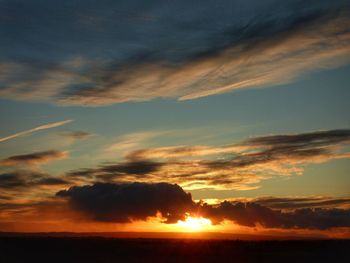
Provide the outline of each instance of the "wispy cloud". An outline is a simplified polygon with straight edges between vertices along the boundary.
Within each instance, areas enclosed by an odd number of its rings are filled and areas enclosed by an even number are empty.
[[[0,142],[2,142],[19,137],[29,135],[38,131],[49,129],[61,126],[69,123],[73,121],[74,120],[66,120],[64,121],[56,122],[42,125],[31,129],[13,134],[2,138],[0,138]]]
[[[274,209],[278,209],[291,210],[301,208],[341,208],[339,207],[346,208],[350,208],[350,198],[322,197],[264,197],[260,198],[256,198],[250,202],[255,202],[260,204]]]
[[[250,198],[241,197],[237,198],[213,199],[208,199],[196,200],[207,203],[211,205],[217,205],[224,201],[228,201],[234,203],[240,202],[247,203],[255,203],[274,209],[280,209],[284,211],[290,211],[301,208],[339,208],[350,209],[350,197],[342,197],[320,196],[289,196],[285,197],[269,196],[264,197]]]
[[[18,196],[23,193],[34,190],[37,196],[39,196],[38,191],[39,193],[39,187],[46,186],[58,186],[62,187],[62,185],[69,185],[67,181],[63,179],[58,177],[54,177],[46,173],[30,170],[16,170],[6,173],[0,174],[0,188],[4,194],[7,191],[11,191],[17,193],[17,197]]]
[[[161,136],[165,135],[169,133],[169,131],[145,131],[143,132],[137,132],[121,136],[119,136],[116,140],[116,142],[106,148],[107,153],[108,152],[128,152],[136,149],[142,147],[147,142],[160,136]]]
[[[320,163],[335,159],[350,158],[350,152],[340,150],[350,143],[350,130],[330,130],[288,135],[274,135],[251,138],[235,144],[219,146],[193,146],[165,147],[135,150],[127,154],[125,162],[103,164],[99,167],[70,171],[66,176],[78,182],[113,182],[124,183],[132,181],[149,182],[157,182],[164,181],[179,184],[186,189],[199,189],[204,188],[244,190],[257,188],[262,180],[278,176],[289,176],[303,173],[303,165],[313,163]]]
[[[0,199],[0,211],[0,219],[2,212],[6,211],[5,207],[10,207],[14,205],[31,203],[45,200],[50,197],[56,192],[65,187],[68,187],[72,185],[69,181],[61,176],[48,173],[40,170],[35,167],[15,167],[15,169],[0,173],[0,190],[1,194]],[[31,209],[30,205],[24,209]]]
[[[2,160],[0,160],[0,166],[8,166],[27,165],[37,165],[49,162],[49,161],[63,159],[67,157],[68,153],[66,152],[53,150],[49,150],[49,151],[36,152],[27,154],[11,156]]]
[[[76,140],[81,140],[89,138],[89,137],[93,136],[93,134],[88,132],[82,131],[69,131],[61,133],[61,135],[67,138],[68,138]]]
[[[12,59],[4,60],[0,65],[3,70],[0,80],[0,96],[4,98],[28,100],[44,100],[63,105],[99,106],[130,101],[145,101],[160,97],[174,98],[182,100],[186,100],[248,88],[266,87],[291,82],[306,72],[335,67],[350,61],[350,23],[349,12],[338,12],[343,6],[340,0],[338,4],[315,3],[313,8],[298,4],[294,1],[287,1],[285,12],[276,11],[271,13],[261,9],[258,17],[247,16],[239,20],[231,13],[220,12],[221,17],[211,13],[211,4],[203,4],[203,13],[189,11],[187,27],[175,17],[162,20],[154,19],[145,32],[146,38],[140,37],[136,43],[127,38],[128,48],[124,47],[114,48],[126,35],[139,35],[132,23],[120,29],[120,35],[114,35],[117,25],[111,26],[115,19],[100,18],[92,14],[91,19],[105,23],[101,30],[110,36],[109,41],[100,42],[111,49],[112,55],[104,59],[89,52],[94,46],[81,51],[78,58],[66,55],[64,60],[42,61],[36,57],[24,60]],[[198,21],[206,21],[207,15],[213,15],[213,25],[204,22],[199,26]],[[73,16],[66,20],[79,24],[82,18]],[[90,28],[88,36],[100,35],[96,28]],[[85,29],[75,32],[74,36],[81,34],[83,40],[86,33]],[[149,45],[149,39],[157,39],[160,45]],[[171,35],[178,35],[182,37],[167,37],[169,29],[173,30]],[[156,17],[157,10],[150,9],[150,16]],[[118,6],[110,6],[108,10],[118,10]],[[277,7],[271,4],[271,10]],[[63,46],[67,44],[62,38]],[[186,10],[196,10],[194,7]],[[125,56],[120,55],[125,52]]]

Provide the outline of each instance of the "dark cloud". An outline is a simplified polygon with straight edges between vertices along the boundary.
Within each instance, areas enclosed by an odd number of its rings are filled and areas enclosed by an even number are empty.
[[[66,132],[62,133],[62,136],[69,138],[75,139],[78,140],[84,139],[88,138],[92,136],[92,134],[87,132],[81,131],[72,131],[70,132]]]
[[[290,135],[277,135],[258,137],[250,139],[242,143],[241,146],[246,146],[252,149],[257,149],[254,152],[236,156],[231,160],[206,163],[210,166],[222,166],[226,165],[235,166],[246,166],[270,162],[282,159],[291,159],[296,161],[301,160],[307,160],[311,158],[336,156],[334,153],[335,147],[348,144],[350,141],[350,130],[330,130],[326,131],[318,131],[314,132]]]
[[[308,133],[285,135],[275,135],[258,137],[247,140],[244,144],[251,145],[267,146],[280,147],[297,147],[305,149],[312,147],[321,147],[338,144],[343,142],[350,141],[350,130],[345,129],[343,130],[335,130],[317,131]]]
[[[211,219],[215,223],[219,223],[226,219],[243,226],[253,227],[259,225],[268,228],[276,228],[291,229],[295,228],[306,229],[319,229],[323,230],[335,227],[350,227],[350,209],[341,209],[333,208],[329,209],[319,208],[312,209],[308,208],[297,209],[291,212],[282,212],[279,210],[274,210],[256,203],[232,203],[225,201],[216,206],[203,205],[201,212],[202,215]]]
[[[5,173],[0,175],[0,188],[4,189],[21,187],[26,186],[27,186],[27,182],[24,177],[22,173]],[[37,177],[37,175],[33,175],[32,173],[31,177]]]
[[[48,151],[36,152],[27,154],[19,155],[12,156],[2,160],[0,160],[0,165],[5,166],[27,165],[36,165],[45,163],[54,160],[62,159],[67,157],[67,153],[65,152],[54,150],[50,150]]]
[[[10,196],[6,195],[0,195],[0,200],[11,200],[12,198]]]
[[[177,185],[173,185],[165,183],[150,184],[142,183],[118,184],[103,184],[101,183],[88,186],[77,187],[73,187],[68,190],[64,190],[57,193],[57,196],[68,198],[71,205],[77,209],[90,214],[98,221],[129,222],[133,220],[146,220],[147,217],[156,216],[159,211],[166,220],[165,223],[173,223],[184,218],[186,212],[192,209],[193,203],[191,195],[186,193]]]
[[[269,170],[268,164],[278,166],[282,164],[281,170],[283,170],[283,162],[290,165],[294,165],[325,161],[338,158],[349,158],[349,152],[338,152],[339,148],[344,147],[350,143],[350,130],[330,130],[328,131],[320,131],[291,135],[282,135],[258,137],[250,139],[242,143],[236,145],[238,152],[232,154],[232,157],[228,155],[225,159],[217,161],[202,161],[202,164],[214,169],[231,168],[235,168],[248,169],[257,165],[266,165]],[[222,147],[234,151],[234,145]],[[240,150],[239,147],[248,147],[245,149]]]
[[[43,100],[66,105],[104,105],[128,101],[144,101],[159,97],[169,97],[183,99],[191,99],[243,88],[274,85],[290,81],[305,71],[342,64],[349,55],[349,15],[338,10],[345,10],[350,5],[345,1],[311,1],[306,4],[298,0],[287,0],[282,4],[276,0],[254,1],[206,1],[199,3],[195,1],[148,1],[142,4],[138,1],[62,1],[58,4],[39,1],[0,1],[0,27],[2,41],[0,87],[0,96],[4,98],[27,100]]]
[[[61,178],[55,177],[44,177],[46,178],[42,178],[36,182],[34,183],[37,185],[67,185],[69,182],[66,180]]]
[[[136,161],[134,162],[128,162],[121,164],[111,165],[107,165],[100,168],[102,172],[122,174],[133,174],[140,175],[150,173],[156,171],[160,168],[162,164],[150,161]]]
[[[179,184],[187,190],[204,188],[227,189],[253,189],[262,180],[276,176],[302,174],[303,170],[302,164],[318,163],[341,158],[350,158],[350,153],[342,149],[350,144],[350,130],[329,130],[287,135],[276,135],[256,137],[234,144],[219,146],[203,146],[199,145],[174,147],[165,147],[136,150],[127,154],[125,162],[106,164],[96,168],[75,170],[66,174],[70,178],[87,183],[98,182],[116,182],[123,183],[133,181],[155,182],[164,181]]]
[[[121,179],[126,176],[127,177],[131,177],[135,178],[139,177],[143,177],[151,173],[156,172],[160,170],[163,164],[162,163],[145,160],[138,161],[131,161],[122,163],[114,164],[106,164],[94,169],[93,168],[89,169],[83,169],[72,171],[67,173],[67,177],[72,178],[90,179],[97,181],[112,181],[119,178]]]
[[[147,220],[148,217],[155,216],[160,212],[165,219],[164,223],[175,223],[179,220],[185,219],[187,215],[200,216],[210,219],[214,224],[218,224],[226,220],[232,221],[239,225],[253,227],[260,225],[266,228],[299,229],[318,229],[323,230],[336,227],[350,227],[350,209],[328,208],[301,208],[286,212],[273,209],[258,203],[252,202],[245,203],[241,202],[231,202],[225,201],[217,205],[210,205],[202,202],[196,203],[193,201],[191,195],[186,193],[180,186],[164,183],[151,184],[141,183],[119,184],[101,184],[81,186],[76,186],[66,190],[59,191],[56,195],[64,198],[68,198],[71,208],[85,213],[98,221],[108,221],[125,223],[134,220]],[[283,199],[287,203],[287,199]]]
[[[254,200],[253,202],[258,203],[265,206],[276,209],[287,209],[306,208],[317,207],[321,208],[336,207],[343,206],[350,207],[350,198],[338,198],[320,197],[298,198],[284,198],[266,197],[264,198],[259,198]]]
[[[70,183],[63,178],[53,177],[45,173],[38,172],[34,171],[29,171],[17,170],[19,171],[14,171],[6,173],[0,174],[0,189],[7,190],[18,190],[22,189],[26,190],[30,190],[34,187],[39,186],[62,185],[66,185]]]

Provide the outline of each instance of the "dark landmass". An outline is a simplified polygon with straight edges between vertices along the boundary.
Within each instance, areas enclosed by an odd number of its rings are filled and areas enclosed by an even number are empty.
[[[291,235],[266,235],[258,234],[260,235],[246,234],[225,233],[217,232],[34,232],[0,232],[0,237],[69,237],[95,237],[118,238],[128,238],[169,239],[192,239],[237,240],[302,240],[329,239],[325,236],[321,235]]]
[[[64,233],[25,234],[1,233],[0,238],[0,263],[29,262],[66,262],[87,263],[94,262],[98,263],[113,262],[234,262],[242,263],[255,262],[350,262],[350,240],[254,240],[224,240],[177,238],[170,239],[158,238],[122,238],[95,236],[84,236],[80,234]]]

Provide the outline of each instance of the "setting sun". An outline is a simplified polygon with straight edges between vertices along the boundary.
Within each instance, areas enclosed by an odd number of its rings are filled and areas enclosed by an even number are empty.
[[[185,221],[183,221],[179,220],[177,223],[178,227],[185,231],[193,232],[200,231],[204,230],[211,226],[212,226],[211,220],[201,217],[194,217],[188,216]]]

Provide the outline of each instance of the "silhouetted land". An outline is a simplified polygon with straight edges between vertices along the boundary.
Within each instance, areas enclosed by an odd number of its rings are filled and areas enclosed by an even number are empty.
[[[249,262],[280,262],[284,263],[291,262],[350,262],[350,240],[289,240],[279,241],[273,240],[261,241],[215,240],[175,239],[124,238],[98,237],[60,237],[28,236],[0,236],[0,263],[27,262],[64,262],[87,263],[94,262],[98,263],[113,262],[236,262],[240,263]]]

